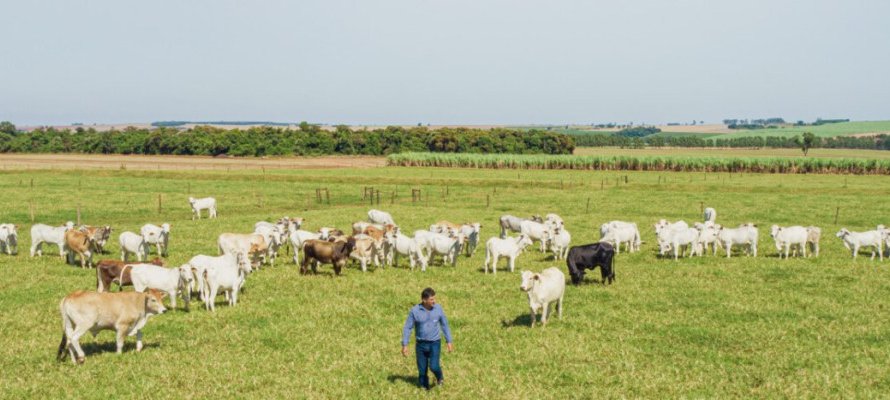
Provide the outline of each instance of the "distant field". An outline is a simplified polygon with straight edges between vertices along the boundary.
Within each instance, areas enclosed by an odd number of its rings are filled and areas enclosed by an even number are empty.
[[[780,149],[774,148],[752,149],[728,148],[657,148],[635,149],[623,149],[612,147],[580,147],[575,149],[573,154],[578,155],[640,156],[685,156],[734,157],[773,157],[804,158],[803,153],[798,149]],[[846,149],[828,149],[816,148],[809,151],[807,158],[854,158],[877,159],[890,159],[890,151]]]
[[[825,137],[852,135],[877,134],[883,133],[890,134],[890,120],[885,121],[858,121],[811,126],[786,126],[773,129],[745,130],[732,130],[721,124],[692,125],[656,126],[663,131],[655,135],[664,137],[677,136],[695,136],[703,138],[723,138],[751,136],[794,136],[806,132],[811,132],[818,136]],[[570,125],[568,129],[563,126],[552,126],[551,130],[561,133],[577,135],[582,134],[612,134],[618,129],[592,129],[588,127]],[[533,129],[547,129],[542,126],[527,126],[516,128]]]

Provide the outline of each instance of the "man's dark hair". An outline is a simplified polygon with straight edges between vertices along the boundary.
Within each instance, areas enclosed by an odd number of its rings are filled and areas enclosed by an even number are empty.
[[[421,294],[421,298],[424,300],[434,296],[436,295],[435,291],[431,288],[428,287],[423,290]]]

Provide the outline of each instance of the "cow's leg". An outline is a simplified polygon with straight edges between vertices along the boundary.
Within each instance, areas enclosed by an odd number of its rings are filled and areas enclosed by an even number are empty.
[[[558,317],[561,321],[562,318],[563,306],[563,299],[564,295],[559,297],[557,305],[558,311]]]
[[[725,246],[727,258],[731,258],[731,252],[732,246],[731,242],[726,242],[724,248]]]
[[[788,259],[789,257],[790,246],[790,242],[786,242],[785,247],[785,259]]]
[[[488,271],[488,267],[490,262],[491,255],[491,253],[490,249],[486,249],[486,254],[484,266],[484,271],[487,275]],[[495,274],[496,272],[496,265],[495,267]]]
[[[756,258],[757,256],[757,244],[756,242],[752,242],[751,246],[752,252],[753,253],[752,256]]]
[[[129,327],[126,325],[118,324],[115,331],[116,337],[116,353],[121,354],[124,346],[125,340]]]
[[[536,313],[536,309],[534,306],[530,306],[531,324],[531,328],[534,328],[536,321],[537,317]]]
[[[853,248],[852,250],[853,254],[853,258],[856,259],[858,254],[859,245],[857,244],[853,244]]]
[[[69,346],[73,347],[74,351],[76,354],[76,363],[83,363],[85,359],[85,354],[81,346],[80,347],[79,339],[88,331],[89,327],[80,326],[76,326],[73,331],[68,337],[69,342]]]
[[[143,343],[142,338],[143,340],[143,334],[141,329],[137,330],[136,337],[136,351],[140,353],[143,348]]]
[[[542,307],[542,315],[541,322],[542,326],[546,327],[548,314],[550,306],[550,303],[545,303]]]

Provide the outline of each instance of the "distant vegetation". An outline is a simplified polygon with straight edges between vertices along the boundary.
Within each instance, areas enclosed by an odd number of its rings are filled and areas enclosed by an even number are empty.
[[[890,174],[890,160],[827,158],[795,158],[773,157],[757,158],[723,157],[629,156],[584,156],[536,155],[460,154],[402,153],[387,156],[387,164],[394,166],[429,167],[461,167],[478,168],[606,170],[713,172],[799,173],[839,173],[862,174]]]
[[[571,137],[559,133],[536,130],[528,131],[499,128],[488,130],[461,128],[446,128],[433,130],[423,127],[409,128],[393,127],[371,130],[353,130],[345,126],[338,126],[335,131],[327,131],[303,122],[298,129],[286,129],[278,127],[254,127],[247,129],[225,129],[207,126],[200,126],[187,130],[165,127],[147,129],[130,127],[123,130],[98,131],[79,127],[73,131],[42,128],[27,132],[17,131],[11,123],[0,123],[0,152],[183,155],[283,156],[288,155],[381,155],[410,151],[488,153],[542,154],[572,154],[574,143]]]
[[[644,137],[655,134],[661,132],[660,128],[653,127],[645,127],[641,126],[639,127],[625,128],[615,133],[614,136],[635,138],[633,137]]]
[[[288,126],[293,124],[285,122],[257,121],[157,121],[151,123],[151,126],[160,127],[172,127],[183,126],[188,124],[201,125],[220,125],[243,126],[254,125],[277,126]]]

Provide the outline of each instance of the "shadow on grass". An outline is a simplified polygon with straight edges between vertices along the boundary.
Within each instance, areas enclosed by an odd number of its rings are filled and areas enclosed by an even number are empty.
[[[409,384],[411,386],[418,387],[418,377],[411,375],[402,375],[390,374],[387,379],[391,384],[395,384],[400,382]]]
[[[502,328],[523,327],[531,327],[531,315],[528,313],[518,315],[514,320],[509,322],[505,320],[501,321]]]
[[[116,344],[113,340],[111,341],[99,342],[81,343],[81,347],[87,357],[93,355],[103,353],[116,353]],[[136,347],[136,343],[127,341],[124,345],[122,352],[124,353],[135,352]],[[143,342],[143,351],[153,348],[159,347],[159,343],[147,343]],[[66,350],[65,357],[71,358],[69,357]]]

